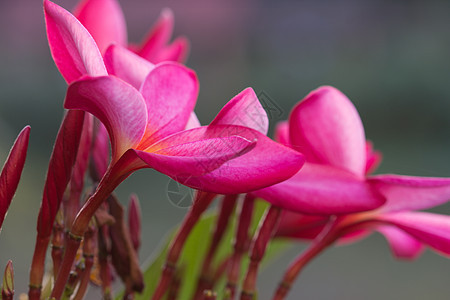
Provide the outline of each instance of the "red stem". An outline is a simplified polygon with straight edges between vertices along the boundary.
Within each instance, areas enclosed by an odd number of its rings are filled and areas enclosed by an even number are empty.
[[[203,262],[202,269],[199,278],[197,282],[197,286],[195,294],[193,299],[203,299],[203,291],[211,289],[213,284],[213,276],[211,273],[212,262],[218,247],[228,226],[230,218],[234,210],[236,202],[238,195],[226,195],[222,200],[222,201],[215,229],[207,254]]]
[[[242,257],[248,250],[250,242],[249,233],[249,229],[253,214],[254,208],[254,197],[248,194],[247,194],[241,205],[241,208],[239,214],[239,219],[234,242],[234,251],[229,263],[228,277],[227,282],[226,289],[226,295],[227,299],[235,299],[235,294],[236,288],[239,281],[241,267],[241,263]]]
[[[50,239],[50,237],[41,237],[38,235],[36,239],[35,249],[34,252],[30,271],[29,288],[28,297],[29,295],[29,300],[40,300],[45,264],[46,253]]]
[[[112,299],[111,290],[111,272],[109,258],[110,245],[109,244],[110,242],[108,238],[110,233],[108,233],[109,229],[107,225],[103,225],[98,232],[98,256],[100,271],[100,275],[102,286],[103,299],[106,300]]]
[[[65,284],[70,275],[70,271],[83,236],[88,227],[89,223],[96,211],[104,201],[112,192],[129,174],[124,172],[127,175],[117,176],[119,175],[113,176],[112,172],[108,171],[99,184],[95,192],[85,203],[77,215],[75,219],[70,232],[69,232],[64,256],[51,296],[58,300],[60,299],[63,292]]]
[[[255,235],[253,244],[251,250],[250,262],[247,273],[245,278],[241,295],[241,300],[253,299],[256,289],[256,281],[258,273],[259,266],[262,259],[265,253],[268,244],[276,230],[280,219],[281,213],[281,208],[272,205],[268,208],[264,217]]]
[[[171,282],[176,270],[176,265],[178,261],[185,243],[191,231],[200,218],[202,214],[210,204],[216,195],[211,193],[198,191],[194,202],[184,220],[175,238],[172,240],[163,270],[157,287],[153,295],[152,300],[158,300],[162,298],[167,290]]]
[[[61,211],[58,213],[53,226],[52,245],[51,249],[51,254],[53,265],[53,274],[55,280],[59,269],[62,261],[62,257],[64,249],[65,236],[64,229],[64,225],[62,224]]]
[[[91,224],[85,234],[85,239],[83,245],[83,249],[84,263],[85,267],[80,277],[80,282],[74,300],[82,300],[86,292],[89,283],[91,270],[94,263],[95,242],[97,230],[97,228],[93,221]]]
[[[338,227],[338,220],[332,219],[328,224],[305,251],[300,254],[288,268],[284,275],[282,280],[278,286],[277,290],[272,300],[281,300],[285,298],[289,291],[294,281],[298,276],[300,272],[303,268],[308,263],[336,240],[341,234]]]

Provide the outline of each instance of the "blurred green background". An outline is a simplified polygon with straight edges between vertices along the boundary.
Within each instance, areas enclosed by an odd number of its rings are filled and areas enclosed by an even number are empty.
[[[324,84],[333,85],[349,96],[361,114],[367,136],[385,156],[379,172],[432,176],[450,176],[450,58],[450,1],[372,1],[368,0],[324,1],[220,1],[216,0],[174,1],[127,0],[121,2],[128,24],[130,41],[138,42],[156,19],[163,7],[172,7],[176,21],[175,33],[189,36],[192,46],[188,65],[197,71],[201,86],[196,112],[203,124],[207,124],[227,101],[244,88],[252,86],[258,94],[264,92],[281,110],[281,114],[272,117],[271,124],[288,117],[289,110],[310,91]],[[62,105],[66,86],[53,63],[47,46],[41,1],[31,0],[8,1],[0,0],[0,153],[3,161],[17,133],[28,123],[32,128],[29,153],[22,181],[0,234],[0,266],[2,270],[9,258],[13,260],[16,273],[16,291],[25,292],[35,236],[35,226],[48,160],[63,111]],[[395,262],[382,236],[375,235],[357,244],[331,249],[307,267],[295,286],[289,299],[450,299],[450,261],[430,251],[413,263]],[[150,170],[142,170],[131,176],[117,191],[124,203],[132,191],[140,196],[144,223],[143,234],[142,261],[151,254],[167,230],[180,221],[187,209],[172,205],[167,196],[168,178]],[[287,264],[303,246],[300,242],[260,277],[260,299],[268,299]],[[76,0],[55,1],[70,10],[76,5]],[[449,205],[434,210],[448,214]]]

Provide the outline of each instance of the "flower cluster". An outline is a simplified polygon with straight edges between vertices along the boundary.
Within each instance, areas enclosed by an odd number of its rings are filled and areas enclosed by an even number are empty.
[[[450,256],[450,217],[419,211],[442,204],[450,199],[450,179],[387,175],[370,175],[381,161],[381,156],[366,139],[361,120],[351,101],[336,88],[325,86],[313,91],[295,106],[286,122],[277,125],[275,141],[267,137],[268,118],[254,91],[248,87],[228,102],[209,125],[201,126],[194,112],[200,85],[195,72],[183,64],[189,49],[187,38],[179,37],[170,42],[174,20],[170,10],[165,10],[140,46],[128,44],[124,18],[116,0],[82,0],[73,14],[49,0],[44,0],[45,19],[50,50],[55,63],[68,85],[64,105],[66,110],[50,159],[37,225],[36,243],[30,273],[28,299],[83,299],[90,282],[101,286],[103,299],[112,299],[112,281],[119,276],[124,285],[124,299],[133,299],[149,285],[140,268],[138,256],[141,228],[139,202],[136,195],[130,196],[128,217],[113,191],[135,170],[152,168],[197,191],[194,202],[166,251],[161,271],[152,274],[151,299],[182,299],[178,290],[184,275],[179,263],[186,242],[212,201],[222,195],[214,229],[207,250],[200,263],[192,295],[192,299],[234,299],[240,290],[240,299],[255,299],[257,275],[268,244],[278,238],[311,240],[310,247],[289,266],[272,299],[283,300],[304,265],[335,242],[354,242],[376,231],[383,233],[397,258],[416,258],[425,246]],[[19,181],[25,159],[30,128],[26,127],[18,136],[0,176],[0,228]],[[234,242],[222,263],[216,264],[219,246],[232,225],[231,219],[239,202]],[[254,235],[250,229],[257,198],[270,204]],[[1,299],[10,299],[14,296],[12,265],[8,262]],[[51,243],[52,268],[44,279],[46,255]],[[244,258],[250,259],[244,280],[239,279]],[[221,278],[226,278],[226,287],[218,289]]]

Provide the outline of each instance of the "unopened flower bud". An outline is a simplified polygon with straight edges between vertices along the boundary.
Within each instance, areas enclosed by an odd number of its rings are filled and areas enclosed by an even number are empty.
[[[3,279],[2,290],[2,299],[5,300],[13,299],[14,293],[14,272],[12,262],[13,261],[9,260],[6,266]]]

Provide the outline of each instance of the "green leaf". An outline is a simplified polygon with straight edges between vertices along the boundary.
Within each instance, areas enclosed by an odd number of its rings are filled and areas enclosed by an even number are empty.
[[[190,299],[195,291],[197,284],[197,280],[212,237],[212,232],[215,225],[216,213],[206,213],[200,220],[193,229],[186,242],[178,267],[182,272],[181,281],[181,285],[177,299]],[[135,294],[135,300],[146,300],[150,298],[154,291],[158,282],[165,259],[170,241],[178,228],[172,232],[164,243],[159,253],[151,259],[144,272],[144,281],[146,286],[142,294]],[[235,229],[235,221],[233,221],[228,228],[218,249],[216,254],[215,261],[216,265],[231,254]],[[288,242],[275,241],[270,243],[263,262],[263,266],[274,259],[279,253],[287,248]],[[264,212],[269,205],[262,201],[257,201],[255,204],[254,214],[251,225],[251,233],[255,231]],[[224,277],[215,287],[218,297],[217,299],[222,299],[226,279]],[[248,256],[243,259],[241,274],[244,275],[249,261]],[[120,295],[115,299],[121,299]]]

